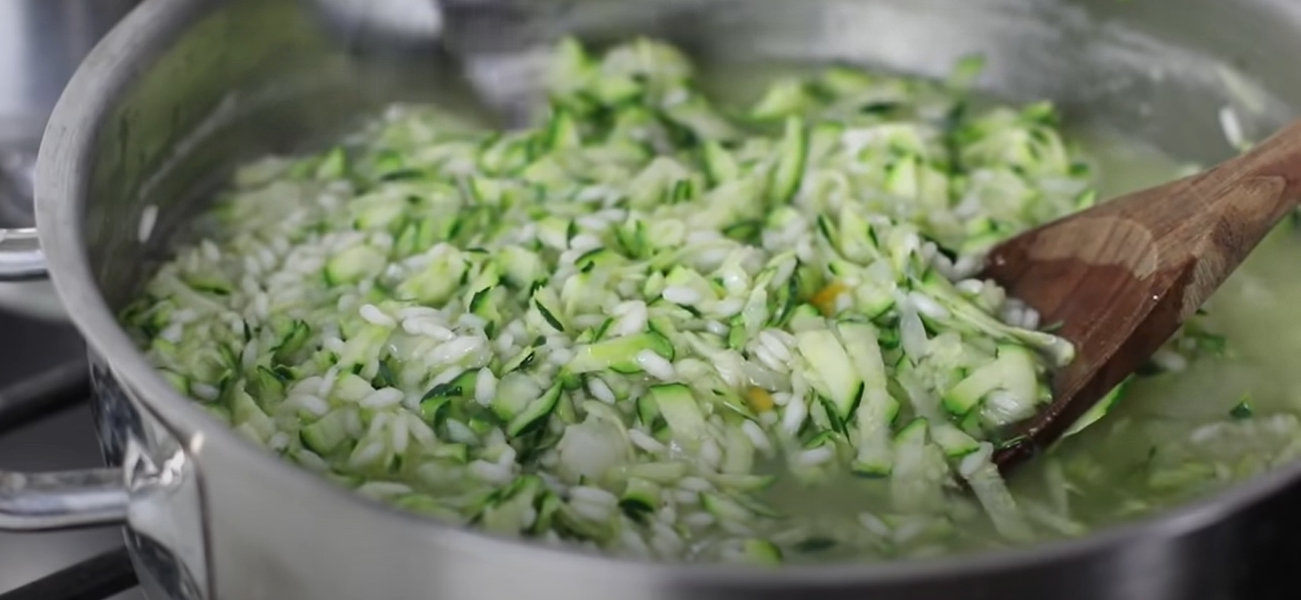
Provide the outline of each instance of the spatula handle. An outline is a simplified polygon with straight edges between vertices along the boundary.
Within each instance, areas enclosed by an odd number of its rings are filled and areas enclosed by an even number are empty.
[[[1160,268],[1175,268],[1192,263],[1193,271],[1184,295],[1184,309],[1181,320],[1196,310],[1245,259],[1264,237],[1301,202],[1301,121],[1296,121],[1243,155],[1228,161],[1213,169],[1147,193],[1126,198],[1120,209],[1131,219],[1142,223],[1160,238]]]

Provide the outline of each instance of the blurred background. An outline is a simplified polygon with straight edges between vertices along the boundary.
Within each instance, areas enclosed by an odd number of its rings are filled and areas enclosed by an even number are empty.
[[[98,39],[134,5],[136,0],[0,0],[0,227],[31,227],[32,221],[30,174],[46,119],[69,77]],[[75,370],[84,363],[82,339],[62,320],[62,309],[47,282],[0,284],[0,469],[43,470],[76,468],[99,464],[100,458],[88,403],[71,401],[34,421],[14,412],[23,385],[54,385],[65,390],[77,390]],[[123,544],[118,528],[33,534],[0,534],[0,594]],[[113,597],[118,600],[142,598],[135,590]],[[45,381],[31,379],[45,373]]]

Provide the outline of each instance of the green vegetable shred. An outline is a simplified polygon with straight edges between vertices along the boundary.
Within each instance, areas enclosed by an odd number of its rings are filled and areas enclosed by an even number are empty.
[[[989,460],[1017,424],[1051,400],[1049,374],[1072,359],[1072,347],[997,285],[976,278],[984,251],[1003,238],[1090,205],[1096,197],[1091,162],[1066,139],[1053,106],[974,103],[968,88],[982,63],[967,59],[946,83],[833,67],[778,78],[751,104],[726,103],[702,92],[694,64],[669,44],[640,38],[595,54],[571,39],[556,46],[549,71],[547,111],[532,128],[494,132],[434,106],[394,106],[336,147],[308,156],[267,158],[242,168],[206,218],[206,233],[162,266],[122,317],[166,378],[254,443],[368,496],[465,526],[634,557],[769,565],[843,557],[885,559],[1018,543],[1084,531],[1065,501],[1072,482],[1090,477],[1089,463],[1046,458],[1051,500],[1009,487]],[[1226,354],[1224,338],[1189,327],[1153,362],[1148,377],[1163,377],[1199,356]],[[1202,436],[1241,437],[1234,428],[1283,428],[1245,400],[1224,405]],[[1209,477],[1203,462],[1164,463],[1162,447],[1140,477],[1159,489]],[[1108,420],[1121,388],[1075,428]]]

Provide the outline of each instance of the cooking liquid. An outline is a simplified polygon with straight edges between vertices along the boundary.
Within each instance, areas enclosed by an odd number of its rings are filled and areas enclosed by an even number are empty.
[[[1295,326],[1296,306],[1301,303],[1301,279],[1295,271],[1296,257],[1301,255],[1301,230],[1289,220],[1268,237],[1207,304],[1202,325],[1227,339],[1224,356],[1205,356],[1156,375],[1139,378],[1105,418],[1022,467],[1008,482],[1023,510],[1066,518],[1061,535],[1075,535],[1144,516],[1213,493],[1264,469],[1290,441],[1301,444],[1301,429],[1279,427],[1272,436],[1256,436],[1236,428],[1259,426],[1249,423],[1301,414],[1301,374],[1294,357],[1301,355],[1301,329]],[[1173,179],[1191,170],[1146,144],[1094,127],[1069,132],[1095,165],[1101,198],[1111,198]],[[773,487],[770,498],[779,509],[799,518],[821,523],[828,533],[845,526],[844,516],[887,503],[888,481],[864,482],[844,473],[811,489],[785,476]],[[901,555],[920,556],[1003,546],[985,519],[959,519],[963,542],[948,541],[909,550]],[[839,552],[831,547],[804,556],[788,557],[788,562],[816,562],[854,558],[854,552]],[[1222,464],[1215,464],[1218,451],[1210,431],[1232,431],[1235,443]],[[977,511],[956,493],[953,515]],[[1186,445],[1200,437],[1207,439],[1191,457]],[[881,553],[891,555],[891,548],[882,546]]]
[[[1301,221],[1288,220],[1266,239],[1208,302],[1199,324],[1227,340],[1224,355],[1206,355],[1186,363],[1162,361],[1171,371],[1137,378],[1117,405],[1105,418],[1018,469],[1008,482],[1022,509],[1060,522],[1061,536],[1073,536],[1149,515],[1214,493],[1301,453],[1301,426],[1291,418],[1301,418],[1301,371],[1294,358],[1301,355],[1301,328],[1295,325],[1297,306],[1301,306],[1301,279],[1294,266],[1301,253]],[[1146,143],[1096,125],[1066,125],[1068,140],[1078,145],[1094,167],[1099,198],[1112,198],[1178,178],[1197,170]],[[889,503],[888,480],[864,481],[842,471],[814,485],[791,479],[784,466],[774,464],[771,471],[782,475],[766,497],[779,510],[831,537],[843,538],[846,527],[854,527],[847,518]],[[915,557],[1004,546],[986,519],[964,517],[980,511],[956,490],[950,515],[963,532],[960,543],[937,534],[935,545],[877,543],[878,556]],[[707,86],[718,98],[754,98],[777,76],[804,69],[730,69],[725,77],[709,79]],[[785,557],[786,563],[863,559],[861,551],[828,544],[812,544],[807,554]],[[931,528],[944,529],[918,514],[913,528],[922,539]],[[878,515],[893,522],[908,516]]]

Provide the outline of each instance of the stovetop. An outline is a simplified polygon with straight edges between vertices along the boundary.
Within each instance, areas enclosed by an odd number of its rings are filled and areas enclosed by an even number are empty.
[[[36,471],[81,468],[103,465],[89,407],[83,341],[69,324],[31,319],[0,310],[0,469]],[[128,569],[121,528],[112,527],[48,533],[0,534],[0,600],[145,600]]]

